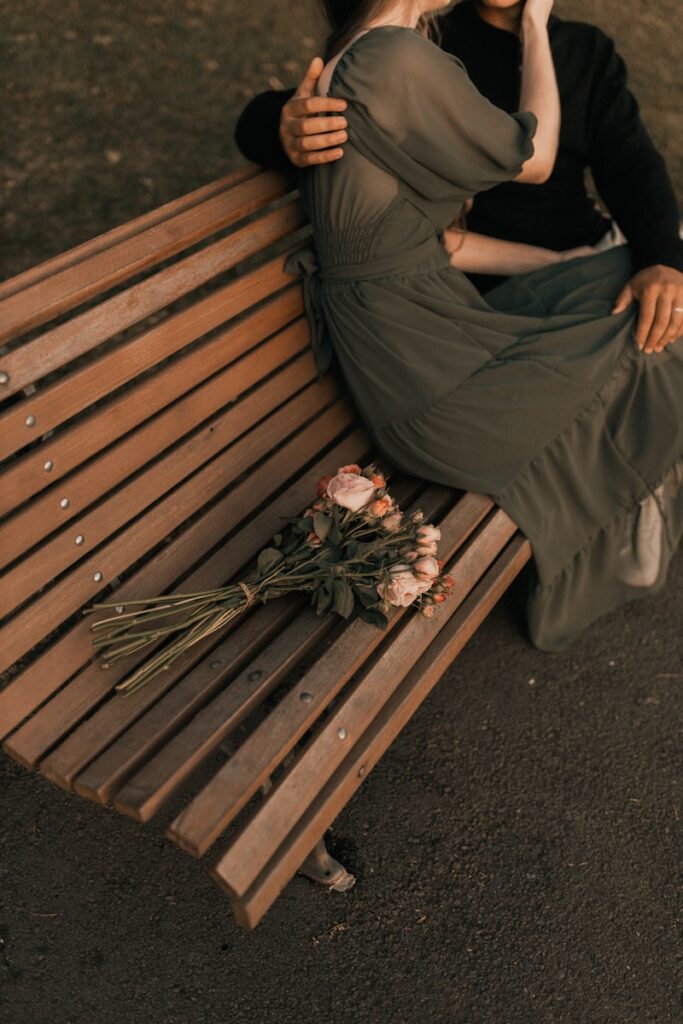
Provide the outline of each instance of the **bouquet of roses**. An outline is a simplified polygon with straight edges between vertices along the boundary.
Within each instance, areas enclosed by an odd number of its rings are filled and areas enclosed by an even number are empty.
[[[323,477],[317,485],[317,498],[299,517],[283,517],[283,527],[258,556],[255,570],[242,580],[218,589],[194,594],[181,593],[126,602],[137,607],[128,612],[118,604],[95,604],[85,612],[114,607],[117,615],[93,623],[94,647],[103,655],[105,666],[161,640],[174,639],[115,688],[130,693],[163,671],[188,648],[232,620],[252,604],[261,603],[294,591],[310,593],[315,612],[321,616],[333,610],[345,619],[355,612],[364,620],[386,629],[389,607],[415,604],[426,618],[433,616],[435,605],[445,600],[455,581],[441,572],[443,563],[436,558],[440,530],[423,522],[424,514],[418,510],[406,516],[388,492],[386,482],[373,463],[363,468],[355,464],[340,467],[336,474]]]

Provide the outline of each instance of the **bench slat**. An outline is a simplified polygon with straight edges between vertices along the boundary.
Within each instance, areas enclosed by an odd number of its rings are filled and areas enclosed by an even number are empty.
[[[137,234],[144,229],[159,223],[221,192],[227,191],[235,185],[262,173],[262,169],[252,164],[173,200],[141,216],[88,240],[83,243],[22,272],[0,284],[0,300],[27,288],[48,277]]]
[[[242,182],[231,188],[144,230],[76,264],[54,273],[30,287],[7,297],[0,305],[0,344],[48,321],[147,268],[151,267],[209,236],[214,234],[290,191],[283,177],[271,171]]]
[[[241,701],[247,699],[254,689],[254,684],[241,678],[219,694],[179,733],[122,788],[114,802],[117,809],[141,821],[148,820],[209,752],[222,742],[241,719]],[[246,667],[242,675],[246,678],[250,669],[263,670],[266,658],[272,658],[278,665],[282,646],[287,654],[290,649],[290,638],[284,633],[258,660],[256,664]],[[307,621],[310,634],[305,640],[310,645],[327,630],[328,619],[315,617],[312,612]],[[405,500],[411,501],[420,485],[411,479],[404,488]],[[268,671],[262,685],[270,691]],[[395,484],[391,489],[398,498],[401,492]],[[335,621],[332,615],[328,621]]]
[[[443,609],[439,608],[433,619],[428,621],[418,615],[411,616],[396,637],[382,651],[371,667],[342,699],[299,755],[279,784],[240,833],[221,860],[221,876],[236,898],[242,897],[287,837],[298,818],[303,814],[404,678],[467,596],[482,574],[482,567],[491,564],[516,531],[516,527],[505,513],[498,509],[462,553],[458,554],[449,568],[456,581],[453,593]],[[459,538],[446,517],[442,525],[442,546],[447,558]]]
[[[403,681],[392,697],[293,829],[286,846],[266,867],[243,898],[232,903],[237,922],[248,929],[254,928],[301,865],[312,848],[343,809],[389,747],[529,559],[530,549],[528,542],[518,533],[498,558]],[[221,887],[230,893],[230,886],[224,876],[222,857],[209,871]]]
[[[170,590],[182,571],[206,551],[211,550],[238,520],[239,511],[248,506],[249,495],[258,500],[286,482],[293,463],[297,473],[309,457],[305,436],[286,445],[284,455],[270,461],[262,479],[264,490],[252,492],[249,480],[240,485],[177,535],[110,595],[108,599],[124,602],[141,594],[165,593]],[[60,689],[62,685],[91,661],[93,653],[89,623],[82,620],[71,627],[0,691],[0,738],[5,737]],[[241,568],[243,554],[266,544],[279,526],[280,505],[295,515],[309,498],[310,482],[307,475],[296,479],[278,499],[278,507],[268,506],[240,528],[239,541],[231,539],[215,554],[206,573],[196,570],[182,585],[196,590],[221,585]],[[309,471],[319,476],[328,471],[328,458],[341,464],[352,461],[368,442],[362,430],[357,428]],[[340,432],[348,427],[357,416],[348,406],[346,416],[340,420]],[[325,435],[308,432],[308,437],[321,449],[326,443]],[[91,665],[91,686],[101,685],[101,670]],[[227,575],[221,581],[213,571],[220,563]]]
[[[146,461],[158,445],[169,448],[177,433],[187,436],[185,445],[173,447],[148,465],[144,470],[100,500],[74,524],[65,525],[56,535],[6,573],[0,595],[0,618],[6,615],[107,539],[214,457],[237,437],[249,430],[287,395],[295,394],[315,378],[315,368],[309,352],[305,351],[291,363],[244,398],[227,409],[222,408],[226,401],[280,366],[285,358],[301,350],[301,343],[291,335],[277,337],[256,353],[215,377],[127,439],[126,443],[113,451],[107,461],[113,465],[112,477],[101,476],[101,486],[108,489],[118,477],[127,477],[126,452],[132,450],[137,458]],[[77,533],[86,539],[80,547],[73,542]],[[126,550],[117,542],[120,551]]]
[[[312,448],[333,439],[353,421],[354,413],[343,400],[331,407],[281,448],[199,520],[204,528],[193,532],[194,545],[190,552],[194,563],[216,544],[228,531],[249,515],[255,503],[263,500],[291,477],[293,466],[300,466],[310,459]],[[8,752],[23,763],[34,764],[70,729],[105,697],[115,684],[157,649],[158,644],[129,659],[126,668],[117,662],[106,672],[96,663],[91,664],[4,743]],[[176,590],[193,592],[224,585],[249,554],[239,535],[228,542],[207,561],[203,562]],[[258,540],[262,543],[270,539],[279,522],[280,498],[277,513],[268,506],[258,524],[260,528]],[[85,767],[80,754],[72,761],[67,747],[60,756],[60,769],[69,780]],[[158,693],[156,680],[125,700],[132,710],[137,707],[136,700],[143,700],[145,692]],[[117,734],[102,738],[104,743],[91,751],[91,761]],[[163,675],[162,680],[175,680],[177,668],[173,666]],[[180,567],[176,561],[171,579],[177,579]],[[58,762],[56,757],[52,763],[56,782]],[[89,636],[87,632],[83,641],[86,655]],[[121,722],[119,732],[130,722]],[[263,536],[266,522],[270,531]],[[155,568],[160,555],[154,557]]]
[[[60,431],[50,442],[50,451],[55,464],[49,476],[44,472],[45,451],[43,446],[9,464],[3,471],[3,487],[0,493],[0,514],[5,514],[67,474],[211,375],[245,354],[270,334],[295,320],[302,313],[302,299],[298,289],[287,289],[274,300],[261,307],[235,325],[221,332],[149,377],[126,389],[93,413]],[[69,519],[78,511],[78,504],[71,492],[83,478],[90,479],[89,467],[32,503],[20,516],[30,515],[33,508],[52,507],[46,521],[58,524],[64,520],[65,510],[55,507],[65,492],[70,498]],[[298,327],[308,339],[308,325],[302,322]],[[93,488],[85,492],[81,507],[87,504]]]
[[[304,223],[300,204],[290,203],[230,235],[181,260],[50,330],[2,357],[2,368],[11,378],[2,391],[3,397],[9,396],[96,347],[104,341],[176,301],[201,285],[295,231]]]
[[[170,689],[164,688],[163,696],[149,707],[149,693],[140,703],[146,710],[73,781],[73,789],[80,795],[102,803],[106,802],[113,789],[139,765],[140,761],[155,751],[163,740],[199,708],[207,697],[237,673],[237,680],[248,672],[255,659],[262,663],[267,661],[270,640],[276,644],[282,635],[291,635],[291,623],[302,603],[300,598],[295,597],[257,607],[248,618],[236,620],[228,635],[216,647],[216,639],[226,634],[219,631],[203,647],[203,657],[188,671],[186,663],[179,665],[181,676]],[[115,719],[116,704],[125,702],[125,719],[129,722],[135,693],[129,697],[115,695],[93,717]],[[84,751],[89,755],[91,750],[88,733],[90,720],[82,727],[80,740]],[[40,768],[50,779],[52,762],[49,756]],[[234,686],[231,680],[228,691]]]
[[[222,730],[222,738],[264,700],[285,674],[333,624],[331,619],[321,619],[309,608],[297,615],[303,604],[302,595],[289,595],[282,600],[260,607],[238,632],[236,639],[232,636],[217,647],[190,673],[185,676],[76,778],[73,789],[80,795],[101,803],[106,802],[125,780],[167,740],[191,718],[190,726],[205,713],[207,701],[212,709],[217,703],[211,699],[216,692],[228,708],[225,718],[231,724]],[[257,631],[265,643],[246,664],[240,657],[240,672],[232,679],[237,664],[233,648],[241,652],[241,637],[248,624]],[[211,751],[216,744],[203,747],[205,753]],[[275,624],[273,628],[265,629],[271,619]]]
[[[152,369],[167,358],[256,304],[271,297],[274,292],[292,283],[292,277],[284,273],[281,258],[277,258],[217,291],[111,351],[95,357],[90,363],[67,373],[64,377],[6,410],[0,417],[0,459],[35,441],[34,428],[26,428],[26,416],[32,415],[41,434],[53,429],[146,371]],[[50,444],[43,444],[40,449],[44,459],[52,456]],[[46,482],[50,483],[60,468],[54,459],[55,464]]]
[[[202,856],[290,751],[372,653],[402,620],[406,609],[397,609],[390,612],[387,632],[354,618],[335,642],[309,670],[294,690],[287,694],[278,705],[277,715],[270,715],[248,738],[203,790],[170,824],[167,835],[180,847],[195,856]],[[453,491],[433,485],[425,492],[420,503],[428,520]],[[470,502],[473,522],[489,504],[484,498],[476,509]],[[299,696],[302,691],[311,692],[312,700],[303,704]],[[462,515],[453,513],[444,525],[462,521]]]
[[[198,702],[205,704],[216,690],[220,689],[224,671],[218,676],[214,670],[207,679],[196,680],[192,675],[182,678],[169,693],[141,718],[77,778],[73,788],[80,794],[101,801],[108,800],[114,791],[135,768],[194,712]],[[244,700],[249,704],[272,689],[286,668],[302,657],[335,622],[334,616],[322,618],[312,613],[298,618],[267,648],[259,654],[256,662],[246,667],[241,677],[233,681],[190,723],[189,733],[202,750],[212,750],[244,716],[240,704],[240,693],[245,692]],[[196,746],[190,753],[187,733],[184,738],[184,766],[196,753]],[[257,687],[247,675],[254,673],[263,678]],[[173,740],[171,744],[177,752],[178,746]]]
[[[100,571],[105,584],[117,577],[139,558],[145,557],[151,548],[220,492],[228,482],[249,469],[256,458],[261,458],[278,439],[301,426],[305,419],[316,414],[334,395],[332,384],[321,382],[310,386],[275,414],[214,459],[148,510],[144,515],[99,549],[77,563],[76,568],[14,616],[0,631],[0,670],[4,670],[65,619],[102,592],[103,583],[93,578]],[[83,547],[87,547],[87,536]]]
[[[203,382],[217,372],[223,382],[222,403],[234,402],[246,388],[254,385],[261,375],[260,367],[273,370],[271,362],[278,354],[283,363],[305,349],[308,343],[308,324],[298,319],[254,352],[245,354],[237,364],[234,360],[243,353],[246,333],[235,329],[218,336],[208,345],[125,394],[55,441],[54,450],[62,466],[70,459],[79,464],[85,461],[83,446],[88,454],[103,452],[58,486],[37,497],[3,524],[0,567],[13,561],[38,542],[72,520],[96,500],[181,437],[183,432],[200,423],[191,390]],[[106,443],[112,436],[127,434],[117,445],[107,448]],[[172,408],[166,408],[176,396],[182,396]],[[163,397],[158,395],[155,386],[166,389]],[[155,403],[164,410],[155,416]],[[63,498],[69,503],[67,508],[61,507]],[[128,432],[142,420],[144,425]],[[258,325],[251,321],[251,329]]]

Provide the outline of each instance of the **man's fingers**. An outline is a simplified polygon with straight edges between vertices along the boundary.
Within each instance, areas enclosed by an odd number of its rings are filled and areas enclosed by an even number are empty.
[[[661,293],[657,300],[655,316],[647,336],[644,347],[644,351],[649,354],[655,351],[657,346],[664,336],[671,319],[672,309],[672,300]]]
[[[314,57],[310,63],[304,75],[297,88],[295,95],[297,97],[309,97],[314,95],[317,82],[321,74],[324,67],[324,61],[319,57]]]
[[[313,152],[298,153],[296,159],[292,161],[297,166],[301,168],[333,162],[343,157],[344,153],[343,149],[339,148],[330,148],[332,149],[317,150]]]
[[[345,130],[347,126],[347,120],[343,117],[338,116],[334,117],[314,117],[298,119],[290,126],[293,133],[298,136],[311,135],[321,135],[324,133],[336,132]]]
[[[328,97],[321,97],[313,96],[308,98],[292,97],[286,105],[288,119],[294,119],[305,118],[317,114],[338,113],[346,110],[348,104],[345,100]]]
[[[665,333],[654,350],[660,353],[666,346],[683,337],[683,312],[672,310],[671,318]]]
[[[636,333],[636,340],[641,351],[644,347],[654,320],[656,313],[657,303],[656,294],[647,288],[640,300],[640,306],[638,322]]]
[[[315,135],[311,135],[298,137],[293,146],[300,151],[307,152],[329,148],[331,146],[338,146],[346,142],[348,137],[346,131],[341,131]]]
[[[612,310],[612,314],[617,314],[622,312],[627,309],[629,305],[633,302],[634,296],[630,284],[626,284],[625,286],[619,294],[615,302]]]

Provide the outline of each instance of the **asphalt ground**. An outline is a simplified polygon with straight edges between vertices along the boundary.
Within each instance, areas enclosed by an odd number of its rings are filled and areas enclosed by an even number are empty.
[[[227,898],[198,863],[172,846],[162,832],[175,807],[144,828],[105,809],[86,803],[3,758],[2,777],[0,1019],[8,1024],[263,1024],[318,1021],[356,1024],[679,1024],[683,1017],[683,961],[681,957],[681,728],[683,705],[683,652],[680,623],[683,604],[683,557],[678,554],[666,590],[614,612],[588,630],[574,650],[556,655],[535,650],[520,631],[518,593],[509,590],[327,834],[331,849],[359,879],[347,894],[330,893],[298,875],[252,934],[233,922]]]
[[[335,823],[327,841],[359,879],[353,890],[335,895],[296,877],[252,935],[237,929],[224,896],[202,866],[166,841],[162,829],[175,807],[144,828],[62,791],[0,756],[0,1020],[5,1024],[263,1024],[317,1021],[347,1024],[676,1024],[683,1022],[681,807],[683,692],[683,553],[678,553],[666,590],[596,622],[571,652],[547,655],[529,646],[520,627],[516,590],[506,595]],[[266,8],[228,0],[144,0],[139,3],[35,0],[3,11],[7,96],[4,126],[4,272],[12,274],[239,166],[230,129],[245,99],[266,87],[295,80],[317,43],[309,3],[280,0]],[[560,14],[593,19],[617,38],[650,129],[666,155],[679,191],[683,188],[679,8],[675,0],[562,0]]]

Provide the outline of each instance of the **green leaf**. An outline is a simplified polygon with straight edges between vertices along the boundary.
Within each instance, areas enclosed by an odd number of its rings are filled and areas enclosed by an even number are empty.
[[[313,602],[315,610],[318,615],[323,615],[331,609],[333,601],[332,593],[329,587],[326,583],[322,583],[318,588],[314,595]]]
[[[281,552],[275,548],[268,547],[262,550],[259,554],[257,560],[257,567],[260,574],[265,575],[280,562],[284,560]]]
[[[280,547],[282,543],[283,537],[283,533],[277,533],[272,537],[272,542],[276,547]]]
[[[313,529],[319,539],[324,542],[327,538],[333,523],[331,518],[323,513],[319,512],[316,512],[313,518]]]
[[[353,589],[344,579],[336,578],[333,585],[334,605],[335,611],[344,618],[348,618],[353,612],[355,603]]]
[[[377,626],[383,629],[386,629],[388,625],[388,618],[379,609],[366,607],[368,608],[360,608],[358,611],[359,617],[364,621]]]
[[[379,603],[379,596],[374,588],[372,589],[356,585],[354,589],[362,605],[367,608]]]
[[[344,537],[342,532],[337,524],[333,522],[331,525],[327,540],[334,545],[341,545],[343,541]]]

